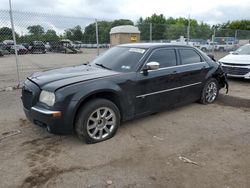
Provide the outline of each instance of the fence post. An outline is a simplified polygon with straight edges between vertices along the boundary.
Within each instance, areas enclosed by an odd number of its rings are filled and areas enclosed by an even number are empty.
[[[215,47],[215,43],[214,45],[215,41],[215,37],[216,27],[214,27],[214,31],[212,36],[212,40],[213,44],[212,52],[214,55]]]
[[[99,57],[99,41],[98,28],[98,24],[97,19],[95,19],[96,25],[96,38],[97,50],[97,54]]]
[[[189,45],[190,37],[190,16],[189,14],[188,21],[187,34],[187,45]]]
[[[150,42],[152,42],[152,23],[150,23]]]
[[[18,83],[17,87],[21,86],[20,85],[20,80],[19,69],[18,54],[17,55],[16,41],[15,32],[13,20],[12,7],[11,0],[9,0],[9,6],[10,10],[9,11],[11,24],[13,39],[14,43],[15,57],[16,63],[17,77]]]
[[[238,32],[239,31],[235,30],[235,40],[234,44],[237,44],[237,36]]]

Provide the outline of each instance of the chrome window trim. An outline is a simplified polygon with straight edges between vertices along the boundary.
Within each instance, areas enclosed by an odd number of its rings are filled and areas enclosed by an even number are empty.
[[[162,70],[169,69],[177,67],[183,67],[191,65],[203,64],[207,64],[207,62],[200,62],[196,63],[192,63],[190,64],[179,65],[168,67],[161,68],[156,70],[148,70],[148,72],[158,71]],[[143,73],[143,71],[139,72],[142,73]]]
[[[195,83],[182,86],[169,89],[158,91],[154,92],[141,95],[135,97],[138,98],[144,98],[148,96],[157,94],[171,91],[180,89],[193,86],[196,85],[202,84],[202,82],[199,82]]]

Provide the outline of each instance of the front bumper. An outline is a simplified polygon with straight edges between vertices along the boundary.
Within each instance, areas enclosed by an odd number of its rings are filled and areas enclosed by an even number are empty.
[[[250,66],[240,66],[224,64],[222,62],[222,67],[225,73],[227,73],[227,76],[232,77],[236,77],[241,78],[250,79]]]
[[[29,110],[25,108],[24,109],[25,114],[28,119],[33,123],[40,126],[41,127],[45,127],[53,133],[60,134],[67,134],[68,132],[65,128],[63,120],[61,116],[61,112],[59,111],[53,111],[49,110],[36,106],[34,106]],[[60,113],[60,117],[59,115]]]
[[[26,117],[33,123],[42,127],[47,127],[48,130],[53,133],[60,134],[68,134],[72,133],[73,129],[73,123],[74,119],[72,117],[72,112],[71,108],[73,108],[75,104],[74,102],[69,103],[65,102],[63,102],[59,104],[55,104],[55,106],[53,107],[49,107],[39,102],[39,96],[41,91],[39,87],[35,84],[29,80],[26,80],[23,87],[22,91],[22,95],[21,100],[22,98],[23,107]]]

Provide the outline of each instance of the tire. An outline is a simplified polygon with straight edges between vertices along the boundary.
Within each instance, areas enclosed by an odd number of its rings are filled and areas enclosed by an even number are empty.
[[[108,100],[104,99],[95,99],[88,102],[82,107],[77,115],[76,123],[75,125],[75,129],[76,133],[80,140],[84,141],[88,144],[91,144],[100,142],[111,138],[115,135],[120,124],[120,114],[119,110],[116,105],[112,102]],[[99,111],[99,116],[98,114]]]
[[[210,104],[214,102],[218,96],[219,92],[219,86],[218,81],[214,78],[210,78],[205,84],[202,91],[200,102],[203,104]]]

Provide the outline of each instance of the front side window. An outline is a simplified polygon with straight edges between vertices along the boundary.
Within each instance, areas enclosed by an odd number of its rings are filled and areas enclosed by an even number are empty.
[[[147,62],[156,62],[160,63],[160,68],[175,66],[176,66],[176,57],[175,50],[173,49],[162,49],[154,51],[150,57]]]
[[[95,59],[89,64],[91,65],[98,66],[112,70],[120,72],[135,72],[137,67],[140,60],[146,52],[146,49],[138,48],[125,47],[121,47],[117,46],[119,47],[114,47],[110,49],[106,52]]]
[[[202,60],[200,56],[199,54],[198,56],[198,53],[191,49],[180,49],[179,51],[181,59],[183,65],[188,64],[197,63],[202,62]]]

